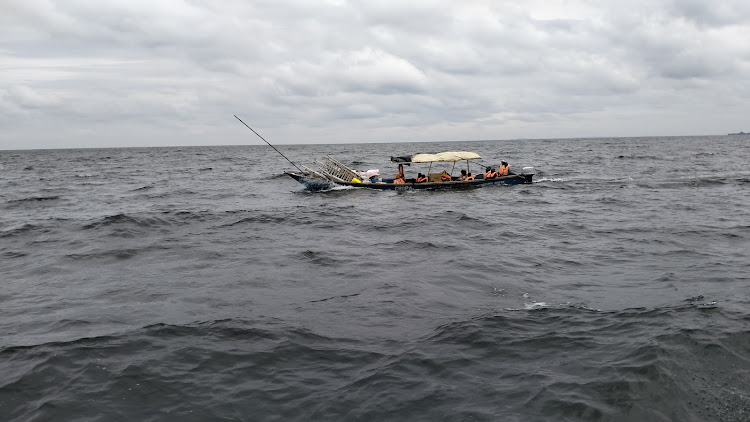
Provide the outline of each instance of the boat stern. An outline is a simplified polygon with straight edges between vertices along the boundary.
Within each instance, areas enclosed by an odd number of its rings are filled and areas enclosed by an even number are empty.
[[[520,174],[525,179],[524,183],[528,184],[532,184],[532,179],[535,174],[535,170],[534,167],[528,166],[522,168],[522,170]]]

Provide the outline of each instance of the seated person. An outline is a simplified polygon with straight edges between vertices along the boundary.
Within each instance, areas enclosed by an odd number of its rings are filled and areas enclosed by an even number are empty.
[[[497,173],[489,166],[487,166],[486,169],[484,176],[484,180],[485,179],[493,178],[497,176]]]
[[[365,172],[365,176],[370,183],[375,183],[379,181],[380,181],[380,174],[379,169],[370,169]]]
[[[443,170],[440,177],[441,179],[441,181],[451,181],[452,179],[450,175],[444,170]]]
[[[423,173],[418,173],[418,176],[416,180],[417,183],[421,183],[426,182],[428,181],[428,177],[422,174]]]
[[[403,184],[405,183],[405,179],[403,174],[398,174],[396,178],[394,179],[393,183],[396,184]]]
[[[465,170],[461,170],[461,174],[458,179],[458,180],[463,181],[467,180],[467,171]]]
[[[469,181],[474,180],[475,180],[475,175],[474,175],[470,172],[468,172],[468,173],[465,180]]]
[[[510,171],[510,167],[513,167],[504,161],[502,161],[499,169],[498,174],[502,176],[512,174]]]

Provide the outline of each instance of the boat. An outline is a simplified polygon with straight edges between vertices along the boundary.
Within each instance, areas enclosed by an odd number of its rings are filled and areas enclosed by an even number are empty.
[[[323,162],[315,161],[319,169],[313,170],[303,165],[301,168],[270,143],[251,127],[236,115],[234,117],[272,148],[299,171],[285,173],[302,184],[308,189],[314,191],[331,189],[337,186],[344,186],[382,190],[408,190],[425,189],[472,188],[487,185],[505,184],[503,185],[531,184],[535,173],[533,167],[523,167],[520,175],[509,171],[510,165],[506,167],[503,175],[485,178],[483,174],[478,174],[471,178],[463,180],[454,179],[453,174],[457,162],[466,161],[467,168],[466,173],[470,176],[470,161],[483,158],[476,153],[467,151],[448,151],[435,154],[427,154],[421,153],[408,156],[391,157],[391,162],[398,164],[398,174],[393,178],[381,178],[378,170],[369,170],[365,172],[359,172],[352,169],[328,155]],[[426,177],[418,182],[413,178],[406,178],[403,171],[403,165],[429,164]],[[437,162],[454,163],[450,173],[444,170],[439,173],[431,173],[432,165]]]
[[[448,151],[435,154],[427,154],[421,153],[408,156],[391,157],[390,161],[399,166],[399,174],[403,175],[403,165],[421,164],[428,165],[426,176],[427,182],[417,182],[415,178],[404,177],[404,183],[395,182],[396,178],[380,178],[379,170],[355,171],[329,155],[322,161],[313,161],[319,167],[316,171],[303,165],[299,172],[285,172],[293,179],[304,185],[306,189],[315,191],[332,189],[337,186],[383,190],[453,189],[472,188],[488,185],[506,185],[531,184],[535,172],[533,167],[523,167],[519,174],[509,172],[509,174],[485,179],[483,174],[477,174],[473,180],[458,180],[452,175],[458,161],[466,161],[466,173],[470,174],[470,161],[483,158],[477,154],[467,151]],[[434,163],[454,163],[450,173],[444,170],[439,173],[431,172]]]

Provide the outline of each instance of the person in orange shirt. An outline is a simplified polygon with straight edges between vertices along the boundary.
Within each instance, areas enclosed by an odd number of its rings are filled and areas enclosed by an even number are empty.
[[[395,184],[404,184],[405,182],[404,176],[403,174],[399,174],[393,182]]]
[[[502,161],[499,170],[498,174],[502,176],[511,174],[510,173],[510,169],[511,165],[504,161]]]
[[[421,183],[426,182],[428,181],[428,177],[422,174],[423,173],[418,173],[418,176],[416,180],[417,183]]]

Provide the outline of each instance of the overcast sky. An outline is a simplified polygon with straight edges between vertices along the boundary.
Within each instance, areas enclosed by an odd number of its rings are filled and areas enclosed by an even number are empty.
[[[0,149],[188,145],[263,144],[233,117],[235,113],[272,143],[331,143],[725,134],[750,129],[750,0],[629,0],[421,1],[417,0],[329,1],[226,0],[218,1],[160,0],[0,0]]]

